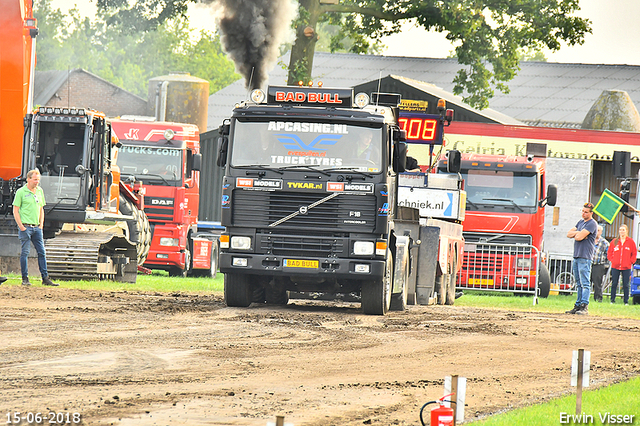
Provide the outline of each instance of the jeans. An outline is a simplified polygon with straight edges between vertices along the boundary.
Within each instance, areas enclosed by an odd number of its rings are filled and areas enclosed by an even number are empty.
[[[576,287],[577,297],[576,306],[582,304],[589,305],[590,288],[591,260],[583,258],[574,258],[572,267],[573,275],[576,280]]]
[[[592,264],[591,275],[591,282],[593,286],[594,294],[594,300],[600,302],[603,300],[602,288],[603,286],[603,278],[606,272],[606,264]]]
[[[48,276],[44,243],[42,229],[38,227],[26,226],[26,230],[24,231],[19,230],[18,235],[19,239],[21,242],[21,249],[20,262],[22,278],[24,279],[28,278],[28,264],[27,260],[30,252],[30,243],[33,243],[38,255],[38,263],[41,275],[43,278]]]
[[[630,294],[629,284],[631,273],[631,269],[625,270],[620,270],[612,268],[611,271],[611,302],[615,302],[619,279],[619,276],[622,276],[623,291],[624,297],[624,303],[628,303],[629,299],[629,292]]]

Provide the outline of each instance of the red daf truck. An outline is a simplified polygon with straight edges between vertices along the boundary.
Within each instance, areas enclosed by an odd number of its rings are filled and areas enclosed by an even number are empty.
[[[541,297],[547,297],[550,290],[550,276],[542,258],[544,250],[544,206],[555,206],[557,194],[556,185],[545,185],[546,144],[531,144],[525,156],[490,155],[470,153],[462,154],[460,173],[464,179],[467,196],[464,226],[465,250],[462,269],[458,275],[457,287],[525,293],[534,293]],[[446,173],[447,160],[441,160],[438,165],[438,173]]]
[[[145,188],[145,211],[151,224],[152,232],[151,249],[143,267],[168,271],[171,276],[181,276],[194,275],[215,277],[217,270],[218,248],[218,234],[222,228],[210,223],[198,222],[200,182],[199,177],[202,158],[200,152],[199,131],[197,125],[156,121],[151,117],[112,120],[113,129],[122,144],[118,157],[122,180],[130,183],[142,181]]]

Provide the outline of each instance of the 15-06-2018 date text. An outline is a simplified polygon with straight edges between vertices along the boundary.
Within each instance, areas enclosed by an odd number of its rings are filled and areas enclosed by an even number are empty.
[[[59,412],[50,411],[42,412],[21,412],[15,411],[6,413],[6,420],[5,424],[10,425],[62,425],[79,424],[83,421],[80,413]]]

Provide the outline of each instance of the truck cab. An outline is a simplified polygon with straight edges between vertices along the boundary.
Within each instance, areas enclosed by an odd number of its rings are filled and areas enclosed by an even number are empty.
[[[118,154],[118,161],[123,181],[131,185],[135,182],[142,182],[145,189],[145,203],[144,210],[152,227],[152,236],[149,254],[143,266],[150,269],[167,270],[171,276],[184,276],[195,273],[215,276],[217,268],[217,253],[216,238],[198,231],[198,219],[200,190],[199,179],[201,160],[198,126],[191,124],[155,121],[154,117],[125,117],[113,121],[113,128],[122,145]]]
[[[542,258],[544,251],[544,206],[555,206],[556,188],[552,184],[545,189],[545,157],[531,154],[526,156],[509,156],[462,153],[460,172],[464,180],[467,197],[464,227],[464,235],[466,246],[462,270],[458,278],[458,287],[523,292],[533,292],[539,288],[539,295],[546,298],[551,287],[549,274]],[[447,159],[438,163],[438,173],[446,173]]]
[[[268,102],[264,103],[264,93],[255,95],[254,101],[244,103],[235,108],[231,117],[222,127],[218,165],[226,167],[222,195],[222,223],[227,229],[221,238],[220,271],[225,274],[225,298],[228,306],[248,306],[252,301],[286,304],[289,292],[361,293],[365,313],[385,313],[391,297],[386,265],[391,260],[386,251],[394,244],[393,234],[389,232],[389,218],[394,216],[396,173],[403,171],[406,146],[402,141],[392,106],[383,105],[355,108],[352,89],[332,89],[316,87],[269,87]]]

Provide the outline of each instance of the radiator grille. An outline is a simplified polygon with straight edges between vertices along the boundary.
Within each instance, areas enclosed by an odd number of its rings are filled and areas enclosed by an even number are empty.
[[[280,235],[278,234],[268,233],[258,235],[259,249],[261,253],[268,253],[280,256],[311,257],[331,257],[337,255],[344,255],[345,246],[347,239],[343,237],[315,236]]]
[[[277,225],[278,229],[290,229],[294,228],[333,230],[351,232],[370,232],[374,230],[377,211],[376,206],[376,199],[374,195],[341,194],[310,209],[304,214],[299,214]],[[287,192],[283,191],[259,191],[237,190],[233,192],[232,215],[232,222],[234,226],[267,227],[271,224],[295,212],[299,211],[300,207],[308,206],[326,197],[328,193]]]

